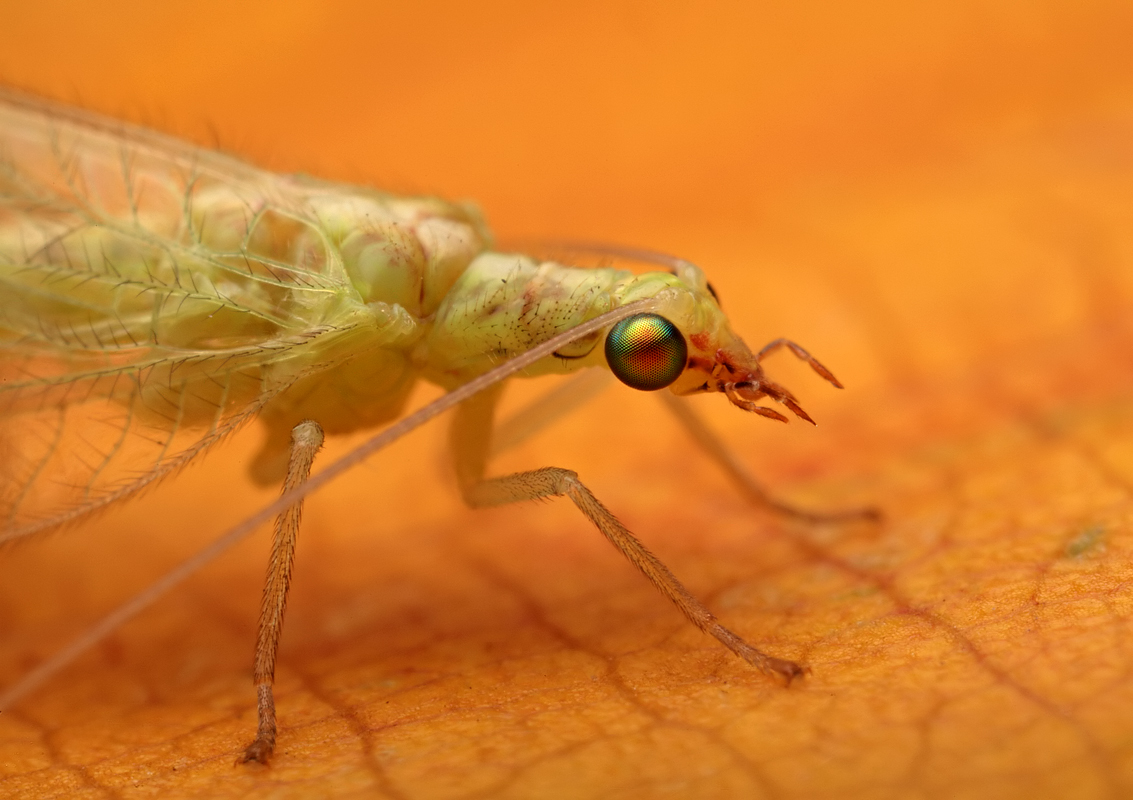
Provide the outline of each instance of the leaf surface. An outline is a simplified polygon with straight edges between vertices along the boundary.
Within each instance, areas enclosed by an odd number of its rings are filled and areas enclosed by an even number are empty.
[[[1127,55],[1133,20],[1124,4],[953,4],[930,12],[877,2],[843,10],[797,4],[780,13],[735,10],[712,18],[604,4],[564,20],[478,5],[431,18],[411,8],[313,10],[301,7],[217,22],[207,7],[177,24],[144,8],[96,22],[28,8],[13,14],[13,45],[0,62],[10,80],[59,96],[91,65],[80,95],[99,110],[168,109],[166,129],[189,134],[198,119],[214,119],[222,143],[277,168],[479,199],[498,233],[614,240],[677,252],[706,267],[736,327],[754,347],[784,334],[812,350],[849,388],[835,393],[784,355],[768,371],[798,394],[820,427],[778,426],[717,403],[696,406],[778,496],[821,509],[876,503],[886,514],[881,525],[804,526],[751,509],[647,395],[615,389],[501,460],[499,468],[571,467],[726,623],[776,655],[805,661],[813,672],[788,690],[755,673],[678,617],[564,501],[475,513],[461,509],[442,462],[443,429],[418,432],[308,503],[278,675],[281,744],[270,770],[231,764],[255,727],[250,664],[266,535],[211,567],[0,720],[0,794],[16,797],[255,797],[312,795],[414,797],[1118,798],[1133,793],[1131,611],[1133,588],[1133,64]],[[267,500],[242,478],[258,440],[251,430],[169,485],[81,530],[7,553],[0,565],[1,678],[7,683],[224,526]]]

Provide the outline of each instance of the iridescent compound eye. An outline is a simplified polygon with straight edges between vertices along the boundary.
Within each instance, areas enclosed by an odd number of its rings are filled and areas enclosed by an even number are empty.
[[[684,337],[676,326],[664,317],[650,313],[642,313],[627,318],[617,323],[607,335],[605,353],[609,366],[616,377],[624,383],[639,390],[652,391],[667,387],[679,377],[685,366],[688,351]]]

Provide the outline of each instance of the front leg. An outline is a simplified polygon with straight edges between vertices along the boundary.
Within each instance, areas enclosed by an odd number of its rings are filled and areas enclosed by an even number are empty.
[[[783,677],[789,683],[804,672],[805,668],[793,662],[765,654],[719,623],[712,613],[684,587],[668,568],[633,535],[590,491],[572,470],[551,467],[490,479],[484,479],[494,410],[500,391],[496,389],[485,392],[464,402],[457,410],[451,433],[451,442],[458,480],[465,501],[472,508],[481,508],[543,498],[565,496],[572,500],[579,509],[621,553],[699,629],[712,635],[733,652],[764,673]]]
[[[237,763],[253,761],[267,764],[273,754],[277,732],[273,688],[276,660],[291,579],[295,550],[302,511],[301,499],[279,514],[275,524],[272,549],[262,598],[254,665],[254,682],[257,692],[258,727],[255,739],[247,747]],[[324,437],[322,429],[315,421],[307,420],[296,425],[292,432],[290,458],[283,493],[302,485],[309,478],[314,458],[322,445]]]

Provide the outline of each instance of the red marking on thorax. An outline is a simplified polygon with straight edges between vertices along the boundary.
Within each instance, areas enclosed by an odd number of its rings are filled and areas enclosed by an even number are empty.
[[[690,335],[690,339],[695,348],[701,351],[708,351],[710,346],[709,334],[703,332]]]

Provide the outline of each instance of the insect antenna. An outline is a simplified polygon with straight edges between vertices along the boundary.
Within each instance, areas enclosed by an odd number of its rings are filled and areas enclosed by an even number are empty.
[[[34,691],[107,636],[268,521],[377,452],[444,412],[524,369],[568,344],[635,314],[651,310],[665,297],[662,293],[656,297],[637,301],[605,313],[552,338],[501,364],[394,423],[298,486],[235,525],[207,546],[89,627],[67,645],[0,694],[0,712],[9,708]]]

